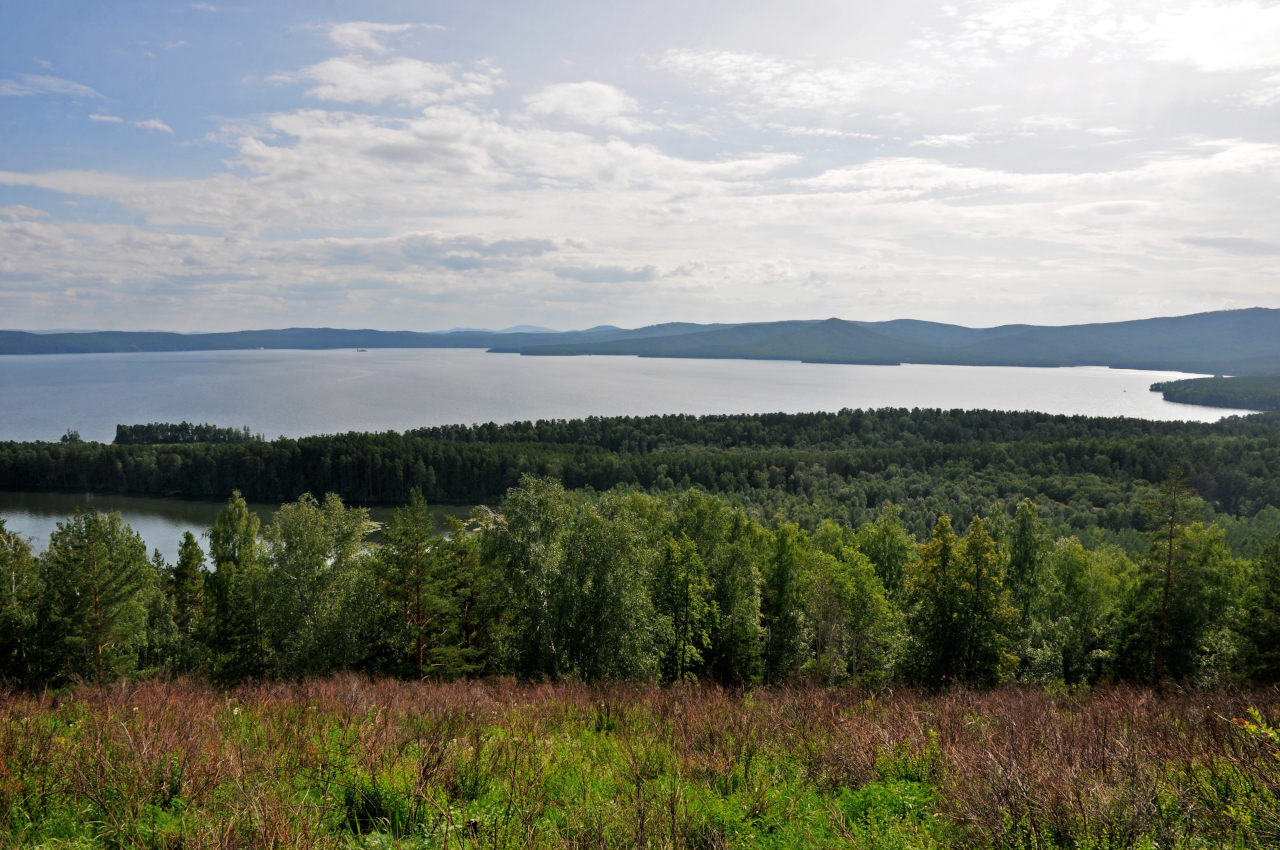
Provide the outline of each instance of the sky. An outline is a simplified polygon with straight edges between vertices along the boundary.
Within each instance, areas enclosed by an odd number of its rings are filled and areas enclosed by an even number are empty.
[[[675,321],[731,322],[838,317],[861,320],[915,318],[979,326],[1092,322],[1280,304],[1280,3],[1266,0],[1047,0],[768,2],[369,0],[361,3],[0,0],[0,327],[199,331],[308,326],[425,330],[534,324],[562,329]]]

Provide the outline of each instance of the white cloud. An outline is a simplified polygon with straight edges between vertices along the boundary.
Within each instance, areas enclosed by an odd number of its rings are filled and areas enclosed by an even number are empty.
[[[1265,5],[1255,2],[1221,3],[1198,2],[1183,10],[1158,14],[1146,37],[1153,46],[1152,58],[1164,61],[1187,63],[1207,71],[1238,71],[1280,67],[1280,5]]]
[[[191,9],[204,12],[215,13],[219,11],[219,7],[206,2],[195,2],[188,4]]]
[[[353,55],[330,59],[307,67],[296,73],[274,75],[271,80],[278,83],[300,82],[313,84],[306,94],[319,99],[345,103],[381,104],[390,101],[418,107],[433,103],[488,96],[501,84],[501,74],[495,69],[481,64],[476,70],[458,73],[450,66],[401,57],[374,63],[362,57]]]
[[[23,219],[42,218],[49,216],[47,212],[24,205],[9,205],[5,206],[0,206],[0,217],[6,218],[12,221]]]
[[[141,129],[173,134],[173,129],[159,119],[154,118],[144,120],[129,122],[134,126]]]
[[[915,147],[948,148],[965,148],[973,146],[977,140],[975,133],[964,133],[962,134],[942,134],[926,136],[910,141],[909,145]]]
[[[1267,108],[1280,104],[1280,74],[1274,74],[1260,80],[1257,84],[1245,90],[1240,96],[1240,101],[1249,106],[1257,108]]]
[[[123,119],[118,116],[107,114],[90,113],[89,118],[92,121],[102,123],[123,123]]]
[[[932,88],[947,77],[943,71],[926,67],[854,61],[836,64],[734,51],[673,49],[656,58],[656,66],[698,82],[711,92],[746,99],[760,107],[772,110],[823,110],[848,108],[861,102],[869,91],[890,88],[899,92]]]
[[[586,125],[603,127],[623,133],[639,133],[654,130],[654,125],[635,116],[640,107],[637,101],[620,89],[607,84],[596,82],[580,82],[547,86],[530,95],[525,100],[526,106],[533,115],[562,117]]]
[[[15,79],[0,79],[0,97],[7,96],[63,95],[68,96],[102,98],[101,94],[87,86],[57,77],[46,75],[21,74]]]
[[[382,42],[382,36],[411,30],[425,26],[417,24],[391,24],[357,21],[334,24],[329,29],[328,36],[335,46],[347,52],[363,52],[381,54],[388,52],[388,48]]]

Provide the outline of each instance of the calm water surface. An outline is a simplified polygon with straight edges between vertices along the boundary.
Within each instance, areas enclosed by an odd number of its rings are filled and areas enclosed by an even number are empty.
[[[252,351],[0,357],[0,440],[56,440],[69,428],[88,440],[112,441],[116,424],[186,421],[249,428],[268,437],[363,431],[403,430],[428,425],[663,413],[792,412],[889,407],[983,408],[1155,419],[1209,421],[1244,412],[1169,403],[1147,389],[1152,382],[1189,376],[1179,373],[1134,371],[1089,367],[1059,369],[915,365],[863,366],[768,361],[668,359],[605,356],[551,357],[488,354],[475,349],[376,349],[368,351]],[[82,506],[121,511],[148,544],[173,559],[183,530],[207,530],[220,505],[169,500],[0,493],[0,515],[12,529],[43,543],[54,525]],[[261,506],[264,524],[275,506]]]
[[[88,494],[0,492],[0,519],[5,521],[7,529],[31,540],[35,552],[43,551],[57,524],[68,519],[79,509],[121,513],[124,519],[145,542],[149,554],[157,548],[170,564],[175,561],[182,536],[187,530],[195,534],[207,555],[208,543],[204,536],[225,503],[188,500]],[[439,531],[447,529],[447,516],[467,517],[470,507],[432,506]],[[279,505],[252,504],[248,506],[256,513],[265,528]],[[374,521],[385,524],[391,520],[395,509],[387,507],[370,508],[370,516]],[[372,539],[380,539],[376,532]]]
[[[1147,388],[1152,382],[1186,375],[1088,367],[1060,369],[913,365],[893,366],[830,365],[772,361],[667,359],[606,356],[550,357],[490,354],[474,349],[373,350],[369,351],[253,351],[0,357],[0,440],[55,440],[71,427],[85,439],[111,441],[116,425],[164,421],[246,426],[269,437],[360,431],[402,430],[425,425],[663,413],[791,412],[886,407],[973,408],[1210,421],[1239,412],[1168,403]]]

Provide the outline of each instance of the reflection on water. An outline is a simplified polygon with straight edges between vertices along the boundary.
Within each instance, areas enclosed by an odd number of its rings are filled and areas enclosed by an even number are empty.
[[[225,503],[112,495],[48,493],[0,492],[0,518],[5,521],[7,529],[31,540],[35,552],[43,551],[57,524],[71,518],[77,510],[95,509],[100,512],[118,512],[148,546],[148,553],[158,549],[169,563],[175,562],[182,535],[189,530],[196,535],[207,554],[207,541],[204,536]],[[467,517],[471,508],[458,506],[432,506],[439,531],[447,526],[446,516]],[[251,504],[250,508],[259,516],[263,526],[267,525],[278,505]],[[380,523],[389,522],[395,510],[391,507],[370,508],[371,518]]]
[[[1211,421],[1239,412],[1171,403],[1147,389],[1152,382],[1188,377],[1180,373],[1115,370],[1099,367],[1061,368],[977,367],[920,365],[870,366],[769,361],[669,359],[604,356],[548,357],[488,354],[479,350],[446,349],[349,351],[250,351],[0,357],[0,440],[57,440],[70,427],[89,440],[112,441],[117,424],[185,421],[248,428],[269,438],[355,431],[405,430],[426,425],[669,413],[706,414],[833,411],[843,408],[920,407],[1042,411],[1052,413]]]

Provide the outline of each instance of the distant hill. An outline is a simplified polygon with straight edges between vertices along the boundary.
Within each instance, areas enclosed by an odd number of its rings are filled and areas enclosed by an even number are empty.
[[[879,364],[908,362],[965,365],[1062,366],[1094,365],[1127,368],[1256,375],[1280,374],[1280,310],[1255,308],[1167,318],[1067,326],[1012,325],[981,329],[920,321],[858,322],[830,319],[824,321],[756,323],[681,333],[678,337],[565,340],[553,337],[505,343],[500,349],[532,355],[617,354],[658,357],[783,359],[822,362]]]
[[[893,364],[904,362],[967,365],[1050,366],[1101,366],[1241,375],[1280,375],[1280,309],[1251,308],[1154,319],[1062,326],[1009,325],[983,329],[911,320],[865,322],[837,319],[730,324],[665,323],[630,330],[607,326],[558,333],[539,328],[511,328],[504,331],[466,330],[431,333],[321,328],[299,328],[207,334],[147,332],[36,333],[0,330],[0,354],[52,354],[250,349],[425,348],[484,348],[494,352],[547,356],[588,355],[628,355],[650,357],[761,359],[838,363]]]

